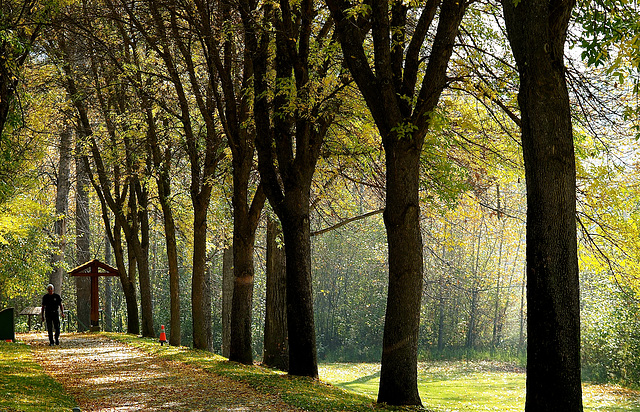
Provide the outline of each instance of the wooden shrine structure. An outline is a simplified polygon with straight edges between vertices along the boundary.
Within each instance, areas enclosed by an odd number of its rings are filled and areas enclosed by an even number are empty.
[[[90,292],[91,290],[90,303],[91,307],[90,314],[90,331],[100,331],[99,318],[99,300],[98,277],[103,276],[120,276],[118,270],[110,266],[95,259],[94,259],[75,268],[68,272],[69,276],[87,276],[91,278]]]

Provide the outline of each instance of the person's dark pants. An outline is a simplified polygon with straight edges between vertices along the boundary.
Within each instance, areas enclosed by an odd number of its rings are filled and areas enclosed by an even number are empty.
[[[55,343],[57,344],[59,343],[60,327],[60,321],[58,312],[51,313],[46,313],[46,322],[48,333],[50,344],[54,344],[54,328],[55,330]]]

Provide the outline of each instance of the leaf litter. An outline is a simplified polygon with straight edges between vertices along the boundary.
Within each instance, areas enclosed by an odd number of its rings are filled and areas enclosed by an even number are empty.
[[[286,404],[276,396],[260,393],[245,384],[207,372],[202,369],[179,362],[158,359],[138,349],[113,341],[102,335],[88,333],[62,334],[60,346],[49,347],[46,334],[22,334],[20,339],[31,345],[35,360],[74,397],[82,411],[257,411],[300,411]]]

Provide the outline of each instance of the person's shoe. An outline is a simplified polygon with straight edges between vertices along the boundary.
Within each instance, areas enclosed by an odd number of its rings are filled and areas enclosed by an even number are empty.
[[[49,346],[54,346],[54,343],[52,342],[50,342]]]
[[[60,344],[59,341],[55,341],[57,342],[54,344],[59,345]]]

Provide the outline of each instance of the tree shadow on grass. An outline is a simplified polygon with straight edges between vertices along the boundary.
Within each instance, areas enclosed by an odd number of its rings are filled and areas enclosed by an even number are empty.
[[[344,389],[352,390],[358,392],[362,392],[362,386],[372,385],[371,381],[375,380],[380,378],[380,371],[364,376],[363,376],[351,381],[335,384],[337,386]],[[370,392],[369,390],[365,392]]]

